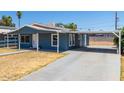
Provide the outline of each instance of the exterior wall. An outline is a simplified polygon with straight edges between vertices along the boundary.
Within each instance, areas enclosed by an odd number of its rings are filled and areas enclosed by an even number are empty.
[[[40,49],[50,49],[55,50],[56,48],[57,47],[52,47],[51,44],[51,34],[50,33],[44,34],[46,33],[42,34],[39,34],[39,45]]]
[[[80,47],[84,47],[85,45],[84,38],[84,34],[81,34],[82,35],[82,39],[81,44],[82,42],[82,46],[80,46],[80,34],[77,34],[76,35],[75,41],[76,39],[75,43],[76,41],[76,48]],[[88,44],[88,39],[87,42]]]
[[[87,35],[87,47],[89,44],[89,35]]]
[[[68,40],[69,42],[68,38],[69,40],[68,34],[60,34],[60,50],[64,50],[62,51],[70,49],[69,48],[68,46],[69,44]]]
[[[17,34],[34,34],[38,32],[38,30],[32,28],[26,27],[24,27],[18,31]],[[16,35],[16,32],[15,33]]]
[[[76,47],[80,47],[79,44],[80,44],[79,35],[80,34],[75,34],[75,45]]]
[[[4,40],[5,36],[6,35],[0,34],[0,47],[5,47],[6,45],[6,41]]]
[[[79,47],[79,45],[78,34],[75,35],[75,46],[69,47],[69,34],[61,34],[63,33],[59,34],[59,41],[60,39],[59,43],[59,47],[60,51],[64,51],[69,49],[73,49]],[[51,33],[41,33],[43,34],[39,34],[39,48],[41,49],[56,50],[57,50],[57,47],[55,47],[51,46]],[[23,48],[32,48],[32,36],[30,33],[30,42],[28,43],[20,43],[20,47]],[[28,35],[26,34],[20,34],[23,35]]]
[[[42,49],[48,49],[55,50],[58,48],[56,47],[51,46],[51,33],[46,33],[48,34],[43,33],[45,34],[39,34],[39,47]],[[59,41],[60,39],[59,43],[59,47],[60,51],[67,50],[68,48],[67,43],[68,45],[68,41],[67,38],[68,40],[67,34],[58,34],[60,35],[59,38],[60,38]]]

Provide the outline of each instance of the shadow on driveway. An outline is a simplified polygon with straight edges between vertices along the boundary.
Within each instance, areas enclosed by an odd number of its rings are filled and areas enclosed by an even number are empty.
[[[100,48],[88,47],[84,47],[85,48],[72,49],[75,51],[89,52],[102,53],[108,53],[117,54],[117,49],[113,48]]]

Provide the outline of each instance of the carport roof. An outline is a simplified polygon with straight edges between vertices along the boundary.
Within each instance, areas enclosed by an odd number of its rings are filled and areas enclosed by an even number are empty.
[[[36,29],[36,30],[40,32],[38,33],[42,32],[46,32],[44,31],[48,32],[52,32],[65,33],[71,33],[84,34],[109,34],[115,32],[116,33],[120,32],[118,30],[110,31],[72,31],[69,29],[58,27],[53,26],[49,26],[41,24],[33,23],[35,24],[30,25],[26,25],[22,27],[21,28],[11,32],[9,33],[18,33],[19,30],[25,27],[30,27],[28,28]]]
[[[5,34],[13,31],[17,28],[14,27],[4,26],[0,26],[0,34]]]

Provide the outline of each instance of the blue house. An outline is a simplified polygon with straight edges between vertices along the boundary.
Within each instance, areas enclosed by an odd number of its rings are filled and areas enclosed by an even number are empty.
[[[31,25],[27,25],[10,33],[18,34],[18,47],[19,49],[23,48],[32,49],[37,49],[37,51],[41,49],[54,50],[58,51],[56,52],[63,51],[75,48],[84,47],[88,44],[88,40],[85,39],[88,38],[86,34],[85,36],[83,33],[76,31],[71,31],[68,29],[47,25],[39,24],[35,23]]]

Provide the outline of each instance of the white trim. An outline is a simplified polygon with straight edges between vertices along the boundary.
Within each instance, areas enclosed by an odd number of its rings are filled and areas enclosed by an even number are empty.
[[[9,34],[7,34],[7,48],[9,48]]]
[[[120,56],[121,59],[121,29],[119,32],[119,47],[118,45],[119,49],[118,47],[118,53]]]
[[[72,45],[72,34],[69,34],[69,47],[73,46]]]
[[[53,36],[56,35],[57,36],[57,40],[58,42],[58,38],[57,34],[51,34],[51,46],[53,47],[57,47],[57,45],[53,45]]]
[[[20,34],[18,34],[18,47],[20,51]]]
[[[84,45],[86,48],[87,44],[87,36],[88,35],[84,34]]]
[[[114,32],[112,32],[115,36],[119,38],[119,35]]]
[[[37,53],[39,50],[39,33],[35,34],[37,35]]]
[[[59,32],[57,32],[57,53],[59,53]]]

